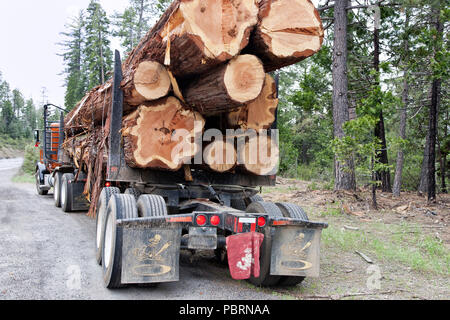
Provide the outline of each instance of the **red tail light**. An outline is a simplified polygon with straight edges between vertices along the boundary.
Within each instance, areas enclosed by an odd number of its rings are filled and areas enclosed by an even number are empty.
[[[198,215],[196,219],[197,225],[202,226],[206,225],[207,220],[206,216],[202,215]]]
[[[265,217],[259,217],[258,220],[258,225],[259,227],[263,227],[265,226],[267,222]]]
[[[213,226],[217,226],[219,225],[221,221],[220,222],[220,217],[218,216],[212,216],[210,221]]]

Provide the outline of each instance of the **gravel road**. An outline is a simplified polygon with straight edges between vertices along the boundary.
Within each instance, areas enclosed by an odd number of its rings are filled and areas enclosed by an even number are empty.
[[[188,252],[181,252],[180,282],[162,284],[156,287],[140,287],[134,286],[112,291],[104,288],[101,269],[96,263],[94,254],[95,222],[83,213],[66,214],[54,206],[52,194],[44,197],[37,196],[34,185],[12,183],[11,179],[18,171],[22,163],[21,159],[0,160],[0,175],[2,183],[0,187],[0,300],[176,300],[265,300],[278,299],[274,295],[263,293],[243,282],[232,280],[226,267],[219,265],[211,255],[199,254],[193,256]]]

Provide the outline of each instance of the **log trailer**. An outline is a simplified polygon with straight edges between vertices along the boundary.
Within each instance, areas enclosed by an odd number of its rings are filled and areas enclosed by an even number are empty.
[[[257,286],[293,286],[299,284],[307,277],[318,277],[320,268],[320,245],[322,229],[329,227],[326,223],[311,222],[303,209],[294,204],[265,202],[258,194],[258,189],[263,186],[275,186],[276,176],[259,176],[242,173],[216,173],[204,171],[193,171],[191,181],[186,181],[185,173],[131,168],[125,162],[121,132],[121,124],[123,113],[122,71],[120,56],[116,51],[108,159],[105,185],[101,192],[96,211],[96,226],[95,253],[98,264],[102,266],[105,286],[111,289],[126,285],[171,282],[179,281],[179,260],[180,250],[214,250],[219,260],[229,265],[231,276],[235,279],[245,279]],[[45,105],[44,110],[44,129],[35,133],[38,147],[42,135],[41,158],[36,167],[36,188],[39,195],[46,195],[53,187],[55,204],[65,212],[87,211],[90,205],[83,193],[87,173],[76,169],[74,164],[61,147],[64,141],[64,111],[59,122],[49,122],[49,110],[54,105]]]

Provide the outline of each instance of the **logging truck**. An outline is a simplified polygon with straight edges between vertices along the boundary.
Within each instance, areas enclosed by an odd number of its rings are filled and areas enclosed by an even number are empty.
[[[88,211],[89,216],[96,219],[95,253],[97,262],[102,266],[105,286],[111,289],[127,285],[179,281],[179,250],[213,250],[220,261],[228,264],[232,279],[247,280],[257,286],[293,286],[302,282],[306,277],[319,277],[321,234],[327,223],[311,222],[303,209],[294,204],[265,202],[259,194],[262,187],[275,186],[279,153],[277,138],[278,89],[277,78],[268,73],[305,59],[319,50],[323,40],[323,28],[317,11],[309,0],[244,0],[231,4],[221,0],[175,0],[156,25],[122,63],[119,51],[115,52],[114,74],[112,79],[90,91],[67,116],[62,108],[59,121],[49,121],[52,105],[44,105],[44,129],[36,132],[36,146],[41,146],[41,158],[36,167],[36,190],[41,195],[47,195],[52,188],[55,205],[65,212]],[[263,161],[260,153],[250,162],[253,146],[257,151],[266,150],[268,157]],[[226,131],[232,133],[223,138],[216,135]],[[262,42],[274,38],[270,45]]]

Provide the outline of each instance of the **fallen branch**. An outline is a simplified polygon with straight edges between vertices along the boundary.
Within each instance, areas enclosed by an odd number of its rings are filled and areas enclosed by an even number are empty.
[[[369,257],[364,254],[360,252],[356,251],[355,253],[361,256],[367,263],[372,264],[374,263]]]

